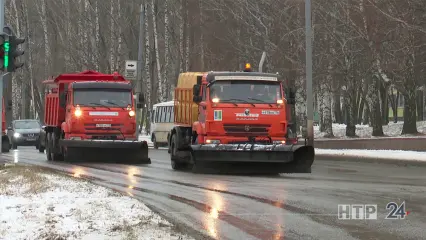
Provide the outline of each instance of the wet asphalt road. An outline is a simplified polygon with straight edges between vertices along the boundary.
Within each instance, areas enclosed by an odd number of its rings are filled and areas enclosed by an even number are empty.
[[[194,234],[194,238],[202,238],[199,232],[214,239],[336,239],[426,239],[426,167],[401,167],[385,164],[340,162],[319,160],[314,163],[312,174],[297,174],[274,176],[246,176],[199,174],[172,171],[167,151],[150,149],[151,165],[81,164],[76,165],[60,162],[46,162],[46,156],[32,147],[20,147],[3,156],[10,160],[43,166],[90,178],[95,183],[112,188],[140,199],[178,225],[181,230]],[[378,220],[339,220],[337,216],[338,204],[378,204]],[[409,215],[403,220],[384,220],[387,214],[386,203],[391,202],[401,203],[405,201]]]

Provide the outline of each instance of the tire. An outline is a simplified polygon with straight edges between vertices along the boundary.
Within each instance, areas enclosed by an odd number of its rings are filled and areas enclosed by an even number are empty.
[[[197,167],[197,162],[193,157],[192,152],[191,155],[191,169],[192,173],[199,173],[200,171],[200,169],[198,165]],[[196,137],[194,143],[194,144],[198,144],[198,137]]]
[[[154,147],[154,149],[158,149],[159,147],[157,142],[156,139],[155,135],[154,135],[152,140]]]
[[[41,142],[38,142],[38,144],[37,148],[39,152],[40,153],[44,153],[45,147],[41,145]]]
[[[54,153],[52,150],[51,153],[51,157],[52,161],[62,161],[63,159],[63,154],[61,153]],[[52,149],[55,149],[55,142],[57,138],[55,133],[52,133],[51,138],[51,143]]]
[[[46,153],[47,159],[48,161],[52,161],[51,154],[51,144],[52,146],[51,139],[51,133],[47,133],[46,137],[47,141],[46,146]]]
[[[178,158],[176,155],[177,151],[176,147],[177,143],[177,139],[176,134],[173,134],[172,136],[171,143],[171,147],[170,145],[171,150],[170,151],[171,165],[173,170],[179,170],[184,169],[186,164],[183,163],[178,161],[177,162]]]
[[[9,140],[4,141],[3,139],[2,141],[1,152],[4,153],[5,153],[9,152],[11,147],[10,144]]]

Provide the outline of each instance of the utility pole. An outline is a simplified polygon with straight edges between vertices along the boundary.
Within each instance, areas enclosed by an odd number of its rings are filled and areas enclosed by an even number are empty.
[[[142,69],[144,65],[143,58],[145,43],[145,31],[144,26],[145,26],[144,22],[145,14],[144,4],[141,4],[140,7],[139,35],[138,44],[138,67],[136,87],[136,93],[138,102],[137,104],[136,119],[138,120],[137,127],[137,132],[136,136],[139,136],[139,129],[142,129],[144,121],[145,116],[144,112],[145,108],[145,101],[142,103],[139,102],[140,97],[139,96],[143,94],[142,91],[142,87],[144,76],[144,72]]]
[[[307,128],[308,146],[314,146],[314,141],[313,118],[313,90],[312,67],[312,40],[311,17],[311,0],[305,0],[305,24],[306,46],[306,92],[307,96],[306,103],[307,104],[306,108],[307,114]]]

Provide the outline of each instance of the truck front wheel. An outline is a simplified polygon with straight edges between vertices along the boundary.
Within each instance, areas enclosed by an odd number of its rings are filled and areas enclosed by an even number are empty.
[[[63,155],[61,150],[62,150],[60,146],[59,145],[59,137],[56,133],[52,133],[51,138],[51,147],[52,145],[51,154],[51,159],[54,161],[62,161],[63,159]]]
[[[177,138],[176,134],[173,134],[171,140],[170,152],[171,162],[172,169],[177,170],[183,169],[185,166],[185,164],[181,162],[179,162],[177,154]]]

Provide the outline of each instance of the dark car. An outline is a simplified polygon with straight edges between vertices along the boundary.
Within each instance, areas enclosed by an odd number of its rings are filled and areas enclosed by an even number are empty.
[[[13,149],[17,149],[18,146],[35,146],[37,149],[39,145],[39,136],[41,129],[41,125],[38,120],[28,119],[22,120],[14,120],[8,128],[7,134],[10,140],[11,145]]]

